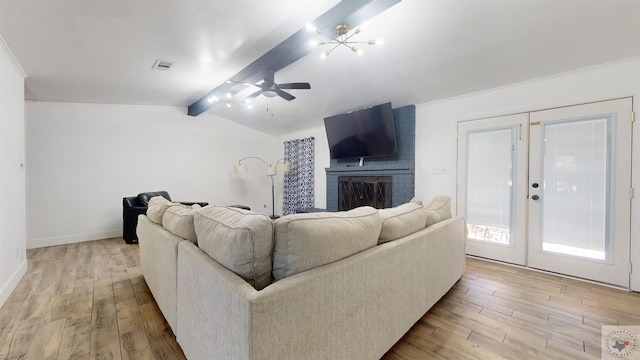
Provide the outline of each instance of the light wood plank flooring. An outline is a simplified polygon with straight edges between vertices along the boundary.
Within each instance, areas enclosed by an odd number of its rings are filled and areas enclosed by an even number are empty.
[[[389,360],[408,359],[600,359],[600,325],[640,325],[640,295],[560,277],[469,258],[466,273],[450,292],[423,317],[382,359]],[[126,245],[121,238],[28,250],[28,272],[0,311],[0,359],[185,359],[182,352],[153,299],[138,268],[138,245]]]
[[[480,260],[468,257],[466,271],[462,279],[384,356],[385,360],[406,359],[601,359],[601,325],[640,325],[640,295],[558,276]]]
[[[185,359],[183,354],[154,300],[139,270],[138,245],[128,245],[120,238],[27,250],[28,271],[8,300],[0,310],[0,359],[17,360],[22,359]]]

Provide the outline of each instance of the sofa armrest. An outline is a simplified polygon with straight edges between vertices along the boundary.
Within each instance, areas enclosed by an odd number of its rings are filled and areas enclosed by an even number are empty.
[[[146,214],[147,207],[137,206],[132,207],[127,207],[123,208],[123,238],[125,242],[130,244],[137,242],[138,236],[137,238],[136,230],[138,222],[138,216]]]
[[[123,217],[130,216],[135,216],[136,219],[138,215],[142,215],[146,214],[148,207],[138,206],[133,206],[135,207],[123,208]]]
[[[129,208],[134,207],[138,205],[137,196],[132,196],[134,197],[123,197],[123,208]]]
[[[196,204],[201,205],[199,206],[204,207],[210,204],[207,202],[187,202],[179,201],[178,203],[189,206]]]
[[[150,199],[156,196],[161,196],[170,201],[172,201],[170,195],[165,191],[155,191],[153,192],[149,192],[141,193],[137,195],[137,200],[140,205],[147,206],[149,202]]]

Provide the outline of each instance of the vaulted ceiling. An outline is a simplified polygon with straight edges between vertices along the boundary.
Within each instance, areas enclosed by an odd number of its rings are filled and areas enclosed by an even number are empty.
[[[276,83],[309,82],[312,90],[290,90],[296,99],[289,102],[280,98],[269,99],[262,96],[253,99],[253,108],[218,105],[206,111],[271,134],[280,134],[320,125],[323,117],[389,101],[395,106],[424,103],[640,55],[640,1],[632,0],[403,0],[368,21],[368,27],[355,37],[359,40],[385,38],[384,46],[364,46],[365,56],[359,56],[345,48],[336,50],[328,57],[321,59],[322,47],[274,74]],[[337,0],[177,0],[171,1],[149,0],[90,1],[68,0],[0,0],[0,32],[27,74],[27,99],[46,101],[158,105],[187,107],[336,5]],[[156,59],[171,61],[175,64],[168,72],[150,69]],[[248,87],[234,96],[241,99],[257,89]]]

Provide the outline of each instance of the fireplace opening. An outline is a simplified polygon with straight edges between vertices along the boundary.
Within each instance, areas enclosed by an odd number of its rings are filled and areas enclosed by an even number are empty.
[[[371,206],[378,209],[392,207],[392,176],[340,176],[338,179],[338,210],[341,211],[349,210],[361,206]]]

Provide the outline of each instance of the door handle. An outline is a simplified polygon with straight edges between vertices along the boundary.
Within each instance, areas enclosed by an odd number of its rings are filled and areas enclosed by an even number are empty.
[[[541,198],[537,195],[532,195],[531,198],[533,200],[538,200]]]

